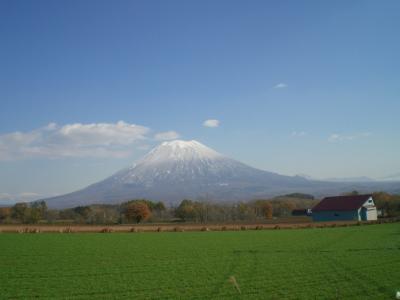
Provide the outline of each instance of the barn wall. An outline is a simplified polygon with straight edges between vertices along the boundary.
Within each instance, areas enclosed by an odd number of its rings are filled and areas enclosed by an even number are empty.
[[[377,217],[378,215],[376,207],[372,197],[370,197],[363,205],[363,206],[361,210],[361,219],[367,221],[377,220]]]
[[[377,220],[377,212],[376,207],[363,207],[361,210],[361,218],[364,222],[365,221]]]
[[[356,220],[360,220],[360,217],[359,210],[356,210],[352,211],[323,211],[313,212],[312,215],[313,221],[335,221]]]

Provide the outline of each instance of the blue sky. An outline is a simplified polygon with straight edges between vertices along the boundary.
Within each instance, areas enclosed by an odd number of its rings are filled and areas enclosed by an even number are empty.
[[[361,176],[380,177],[400,172],[400,159],[398,153],[400,146],[400,1],[97,1],[0,1],[0,198],[60,194],[78,189],[103,178],[128,165],[162,140],[178,137],[198,140],[220,152],[259,168],[291,175],[301,173],[320,178]],[[208,119],[219,120],[219,126],[207,127],[202,124]]]

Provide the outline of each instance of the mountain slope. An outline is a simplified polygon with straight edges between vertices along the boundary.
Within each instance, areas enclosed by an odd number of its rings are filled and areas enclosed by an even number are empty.
[[[175,204],[186,198],[201,200],[234,201],[273,196],[286,193],[295,192],[311,193],[315,195],[324,194],[333,194],[339,191],[348,191],[355,188],[363,190],[365,186],[354,184],[314,181],[298,176],[286,176],[253,168],[223,155],[196,141],[178,141],[165,142],[152,150],[134,165],[120,171],[108,178],[78,191],[49,199],[45,199],[50,207],[56,207],[60,208],[97,203],[116,203],[137,198],[145,198],[163,201],[171,204]]]
[[[109,178],[76,192],[48,199],[49,205],[59,207],[68,207],[93,203],[110,203],[119,202],[130,199],[143,197],[175,203],[185,198],[225,200],[249,199],[250,194],[256,196],[258,191],[263,190],[281,185],[285,186],[298,185],[307,181],[300,177],[290,177],[256,169],[234,160],[226,157],[196,141],[179,141],[165,142],[151,151],[134,165],[118,172]]]

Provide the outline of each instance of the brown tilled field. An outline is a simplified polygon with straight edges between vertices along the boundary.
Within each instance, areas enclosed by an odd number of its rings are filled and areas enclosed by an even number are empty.
[[[103,233],[120,232],[171,232],[194,231],[229,231],[252,230],[291,229],[335,227],[342,227],[369,224],[390,222],[394,220],[387,220],[376,222],[360,222],[354,221],[332,222],[293,222],[265,223],[238,223],[216,224],[191,224],[187,223],[171,224],[137,224],[115,225],[78,225],[74,224],[68,225],[26,225],[22,224],[0,225],[0,232],[9,233],[38,233],[42,232],[63,233],[92,233],[99,232]]]

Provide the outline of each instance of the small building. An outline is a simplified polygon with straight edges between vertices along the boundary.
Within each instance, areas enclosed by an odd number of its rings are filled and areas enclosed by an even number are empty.
[[[366,221],[377,220],[377,210],[372,195],[368,194],[369,195],[357,195],[345,196],[327,197],[321,200],[312,210],[312,215],[313,221],[343,221],[347,220]]]

